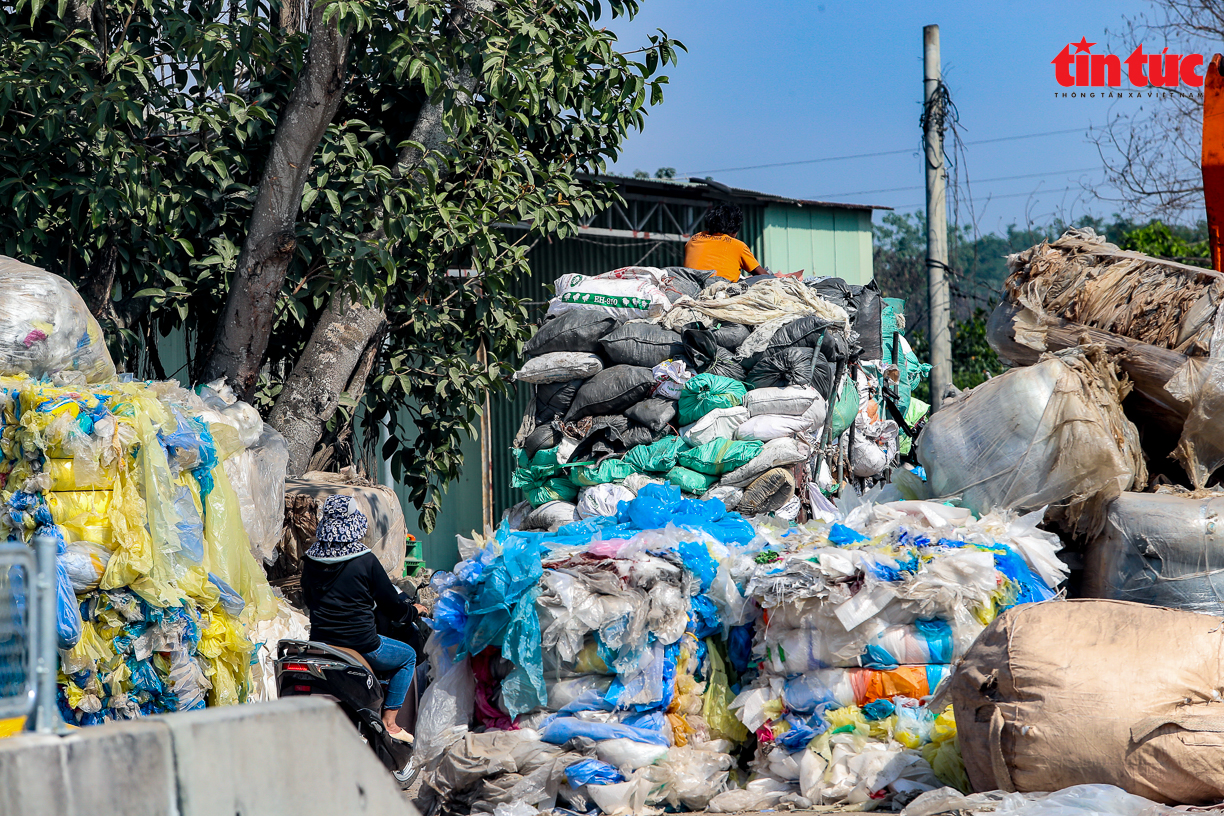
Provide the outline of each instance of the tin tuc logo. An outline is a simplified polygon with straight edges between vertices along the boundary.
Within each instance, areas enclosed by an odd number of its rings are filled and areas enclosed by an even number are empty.
[[[1204,57],[1199,54],[1169,54],[1167,47],[1159,53],[1145,53],[1141,44],[1128,57],[1122,60],[1115,54],[1095,54],[1090,51],[1096,44],[1081,38],[1080,42],[1066,45],[1052,61],[1057,82],[1064,87],[1121,87],[1124,67],[1127,80],[1133,87],[1176,87],[1182,84],[1193,87],[1203,87],[1205,76],[1196,72],[1204,66]]]

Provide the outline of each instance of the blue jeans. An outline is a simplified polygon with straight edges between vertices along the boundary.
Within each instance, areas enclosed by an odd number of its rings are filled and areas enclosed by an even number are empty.
[[[403,705],[415,671],[416,663],[416,652],[405,643],[379,635],[380,645],[376,650],[362,654],[375,672],[381,674],[390,674],[388,689],[384,703],[384,709],[399,709]]]

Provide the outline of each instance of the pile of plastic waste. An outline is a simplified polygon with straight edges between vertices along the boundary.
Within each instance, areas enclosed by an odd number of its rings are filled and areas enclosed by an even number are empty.
[[[949,665],[996,612],[1013,604],[1050,598],[1062,577],[1057,538],[1034,529],[1035,519],[996,514],[977,520],[966,510],[926,502],[867,503],[797,525],[765,517],[750,521],[718,501],[686,499],[675,486],[647,484],[610,514],[573,522],[552,533],[515,531],[504,523],[492,539],[463,542],[463,560],[452,573],[435,573],[434,633],[427,647],[434,679],[421,705],[416,760],[423,763],[423,805],[449,814],[511,808],[618,814],[661,808],[726,812],[819,804],[877,802],[891,795],[965,784],[952,717],[929,701]]]
[[[1067,571],[1056,555],[1061,546],[1057,536],[1037,530],[1041,512],[1022,517],[995,512],[978,519],[968,510],[931,502],[863,503],[838,521],[813,521],[801,526],[758,525],[764,548],[732,565],[731,575],[760,610],[753,639],[751,664],[757,673],[731,706],[758,741],[751,769],[760,775],[743,790],[723,794],[722,810],[760,810],[800,797],[808,802],[865,804],[892,794],[910,794],[949,784],[967,791],[969,783],[957,748],[955,720],[950,705],[930,700],[983,628],[1003,610],[1017,604],[1050,600]]]
[[[6,259],[0,270],[0,368],[12,375],[0,377],[0,537],[29,544],[50,537],[57,550],[57,625],[60,650],[60,708],[67,722],[80,724],[241,702],[251,693],[252,626],[278,617],[278,603],[254,554],[278,539],[283,508],[285,444],[252,407],[220,389],[185,390],[177,382],[134,382],[116,375],[96,324],[74,289],[54,275]]]
[[[930,367],[920,365],[904,339],[903,301],[881,298],[876,286],[849,286],[837,278],[801,279],[763,275],[733,283],[707,272],[683,268],[630,267],[595,276],[566,275],[559,279],[545,321],[524,348],[526,360],[515,378],[534,387],[534,397],[515,442],[518,465],[512,480],[527,499],[509,512],[514,529],[552,530],[578,519],[610,514],[646,484],[671,484],[692,497],[716,498],[748,517],[771,514],[784,519],[805,518],[846,484],[860,492],[886,480],[909,450],[927,406],[910,393]]]

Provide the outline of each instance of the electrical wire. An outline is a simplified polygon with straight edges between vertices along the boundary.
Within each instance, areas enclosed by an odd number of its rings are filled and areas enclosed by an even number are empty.
[[[699,177],[712,174],[802,165],[844,160],[879,157],[884,156],[910,154],[921,152],[920,148],[906,149],[820,158],[738,167],[686,172],[677,175],[682,176],[694,176]],[[965,142],[965,146],[1007,142],[1056,135],[1083,132],[1084,128],[1069,129]]]
[[[991,178],[992,179],[978,179],[977,184],[1001,181],[1045,177],[1080,172],[1086,172],[1100,169],[1099,165],[1093,167],[1044,172]],[[925,189],[925,185],[912,185],[912,186],[861,191],[822,194],[811,197],[816,200],[858,195]]]

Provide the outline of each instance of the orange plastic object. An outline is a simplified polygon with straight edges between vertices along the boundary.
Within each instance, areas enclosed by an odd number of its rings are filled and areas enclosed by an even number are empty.
[[[1224,71],[1224,57],[1217,53],[1212,59],[1205,76],[1204,89],[1202,156],[1201,164],[1210,249],[1213,268],[1218,271],[1224,271],[1224,243],[1220,232],[1224,227]]]

